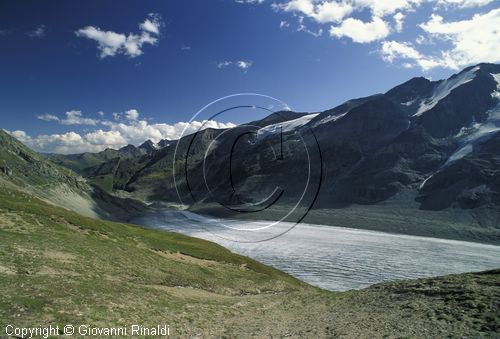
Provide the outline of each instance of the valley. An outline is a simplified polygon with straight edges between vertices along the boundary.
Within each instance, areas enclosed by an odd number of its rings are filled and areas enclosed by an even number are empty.
[[[412,79],[381,94],[350,100],[334,108],[317,113],[276,112],[265,118],[227,130],[208,128],[175,140],[147,141],[137,147],[129,145],[118,150],[108,149],[102,152],[70,155],[53,154],[45,155],[51,161],[77,172],[91,184],[107,194],[143,202],[152,207],[170,206],[182,203],[192,211],[233,219],[278,220],[285,216],[286,221],[295,222],[304,216],[304,210],[311,208],[304,221],[308,223],[368,229],[396,233],[500,244],[500,126],[498,96],[500,65],[485,63],[469,67],[444,80],[433,81],[420,77]],[[276,186],[284,193],[275,203],[255,213],[234,212],[269,195]],[[301,202],[296,212],[286,215],[300,198]],[[246,133],[235,148],[232,143]],[[282,149],[283,159],[275,155]],[[217,147],[209,148],[215,140]],[[260,128],[254,136],[255,126]]]
[[[27,194],[15,190],[1,189],[0,197],[0,318],[7,323],[30,327],[44,323],[62,327],[67,324],[90,324],[94,327],[141,323],[145,326],[169,325],[172,337],[214,336],[239,337],[272,336],[342,338],[407,336],[412,337],[468,336],[493,336],[498,332],[500,297],[498,290],[499,271],[493,271],[378,284],[359,291],[329,292],[310,286],[286,274],[209,242],[169,232],[150,230],[131,225],[88,218],[62,208],[53,206]]]
[[[149,327],[167,323],[176,337],[253,337],[263,335],[281,337],[493,337],[499,330],[500,307],[498,245],[500,241],[500,132],[497,100],[499,64],[480,64],[439,82],[417,77],[382,94],[356,99],[324,112],[307,113],[277,112],[251,124],[260,127],[254,134],[245,124],[229,129],[205,129],[177,140],[146,141],[141,145],[81,154],[38,154],[1,129],[0,135],[0,318],[16,325],[87,323],[97,327],[138,323]],[[246,245],[219,238],[232,233],[217,226],[223,222],[232,227],[253,228],[281,219],[279,226],[255,233],[264,240],[236,234]],[[239,209],[260,207],[257,202],[280,191],[276,204],[250,213],[241,213]],[[284,234],[267,243],[267,232]],[[237,147],[231,143],[245,133]],[[234,166],[228,164],[226,155],[231,154]]]

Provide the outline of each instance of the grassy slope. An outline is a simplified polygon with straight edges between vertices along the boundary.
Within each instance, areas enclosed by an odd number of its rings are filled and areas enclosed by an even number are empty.
[[[143,212],[146,207],[142,203],[128,199],[119,199],[108,194],[104,191],[92,186],[70,169],[56,164],[41,156],[27,147],[22,143],[0,129],[0,184],[23,191],[59,206],[65,207],[81,214],[93,217],[98,216],[114,220],[118,219],[124,220],[137,213]],[[100,153],[110,154],[117,151],[108,150]]]
[[[106,326],[138,323],[147,325],[170,324],[173,336],[203,335],[250,337],[256,335],[310,337],[442,337],[445,333],[474,337],[498,331],[500,295],[499,272],[451,276],[435,279],[383,284],[361,291],[330,293],[309,286],[281,272],[242,256],[236,255],[216,244],[172,233],[149,230],[130,225],[91,219],[45,203],[26,194],[0,187],[0,318],[2,323],[12,323],[17,326],[47,324],[63,325],[67,323]]]

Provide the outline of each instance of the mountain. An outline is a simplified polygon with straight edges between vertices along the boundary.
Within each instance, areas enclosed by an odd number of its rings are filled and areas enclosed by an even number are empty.
[[[500,104],[500,64],[480,64],[465,69],[445,80],[433,81],[420,77],[414,78],[384,93],[351,100],[324,112],[312,113],[277,112],[261,120],[228,130],[205,130],[159,146],[149,141],[142,145],[150,152],[141,155],[119,156],[120,161],[97,154],[101,161],[99,166],[91,166],[80,172],[88,178],[107,177],[106,189],[111,192],[123,191],[140,200],[162,202],[179,202],[179,194],[183,203],[199,211],[238,218],[275,219],[302,197],[301,209],[287,216],[288,221],[299,221],[307,208],[313,208],[305,220],[318,223],[425,235],[500,242]],[[74,160],[72,156],[57,156],[61,165]],[[71,168],[81,168],[89,165],[89,161],[75,162],[79,165],[66,165]],[[253,209],[252,213],[236,211],[234,206]],[[261,201],[270,201],[272,206],[267,206]]]
[[[149,140],[146,141],[137,148],[142,151],[146,154],[149,154],[157,150],[158,149],[158,145],[156,145],[153,141]]]
[[[0,187],[21,191],[58,206],[62,206],[86,216],[106,218],[115,220],[129,217],[144,210],[145,206],[140,202],[130,199],[123,199],[112,196],[89,184],[87,180],[69,169],[58,165],[36,153],[8,134],[0,129]],[[87,154],[77,160],[91,161],[97,157],[91,154]],[[111,153],[109,150],[106,154]]]

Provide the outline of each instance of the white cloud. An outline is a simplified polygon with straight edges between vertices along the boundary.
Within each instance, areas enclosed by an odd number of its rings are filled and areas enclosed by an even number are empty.
[[[151,13],[150,12],[149,17],[150,18],[145,19],[145,21],[139,25],[140,29],[146,32],[149,32],[159,36],[160,33],[161,21],[161,17],[159,14]]]
[[[290,27],[290,23],[286,21],[281,21],[280,24],[280,28],[286,28]]]
[[[261,4],[266,0],[235,0],[236,3],[245,4]]]
[[[315,8],[314,7],[313,0],[288,0],[290,1],[283,3],[279,4],[273,3],[272,7],[278,10],[280,9],[287,12],[292,12],[297,11],[302,13],[308,16],[313,16]]]
[[[104,148],[119,148],[127,144],[127,140],[121,135],[119,131],[104,131],[100,129],[96,131],[85,134],[84,137],[88,144],[92,145],[93,147]]]
[[[347,2],[325,1],[301,0],[291,0],[281,4],[273,4],[273,7],[278,10],[282,10],[286,12],[298,12],[320,23],[339,22],[346,16],[350,14],[354,9],[353,5]]]
[[[439,0],[437,1],[438,5],[449,6],[451,5],[456,6],[462,8],[479,7],[487,5],[493,2],[495,0]]]
[[[129,144],[139,145],[150,138],[154,143],[164,139],[174,140],[184,135],[193,133],[200,129],[211,128],[230,128],[237,125],[230,123],[223,123],[215,121],[204,121],[182,122],[171,124],[160,123],[154,124],[150,124],[145,120],[138,120],[140,113],[132,109],[125,112],[125,117],[131,117],[136,119],[130,119],[125,122],[107,121],[102,121],[101,125],[106,127],[105,129],[101,128],[82,134],[72,131],[63,134],[41,135],[34,137],[30,137],[26,132],[18,130],[9,133],[36,151],[52,153],[65,153],[98,152],[108,148],[118,149]]]
[[[361,9],[369,9],[373,15],[382,17],[388,15],[390,15],[398,11],[405,10],[410,10],[417,6],[421,4],[422,0],[353,0],[356,8]]]
[[[453,10],[454,17],[464,18],[463,14],[457,11],[468,9],[466,13],[475,8],[479,8],[495,3],[495,0],[329,0],[280,0],[272,3],[271,7],[277,12],[291,13],[298,21],[297,31],[303,31],[317,37],[323,34],[322,25],[329,22],[329,35],[334,38],[349,38],[356,43],[371,43],[382,40],[381,53],[384,60],[392,63],[401,58],[403,67],[408,68],[418,66],[425,71],[438,67],[456,70],[469,65],[484,62],[500,62],[498,50],[500,43],[500,8],[491,9],[485,13],[477,13],[470,19],[453,20],[442,18]],[[422,11],[431,9],[434,13],[428,21],[418,25],[424,32],[404,32],[406,19],[422,6]],[[407,37],[421,47],[417,48],[408,42],[398,42],[393,40],[383,41],[393,33],[414,33],[413,37]],[[289,20],[281,20],[280,28],[292,27]],[[365,19],[367,13],[371,19]],[[313,30],[310,25],[315,25]]]
[[[405,59],[419,60],[422,56],[416,49],[412,47],[410,43],[405,42],[389,41],[385,41],[382,43],[382,47],[381,51],[383,59],[387,61],[392,63],[396,59],[402,58]]]
[[[236,64],[237,67],[245,70],[249,69],[253,64],[253,61],[249,61],[239,60],[241,61],[237,61]]]
[[[403,13],[399,12],[393,16],[393,18],[395,22],[395,28],[397,32],[401,32],[403,29],[403,27],[405,16]]]
[[[95,150],[90,143],[87,143],[77,132],[69,132],[62,134],[40,135],[35,138],[30,137],[26,132],[20,130],[9,132],[14,137],[36,151],[51,153],[77,153]]]
[[[157,45],[161,24],[161,17],[157,14],[149,14],[149,17],[143,22],[139,24],[140,32],[139,34],[128,33],[128,35],[111,31],[102,31],[99,27],[89,26],[82,28],[74,33],[79,37],[84,37],[96,41],[100,52],[100,58],[104,58],[114,56],[118,54],[124,54],[132,58],[139,56],[143,54],[142,48],[144,44]]]
[[[249,60],[243,60],[231,61],[225,60],[227,61],[222,61],[217,63],[217,67],[220,69],[229,67],[231,66],[239,68],[245,71],[246,72],[253,65],[253,61]]]
[[[72,110],[74,111],[69,111],[65,113],[66,117],[65,119],[61,119],[59,120],[60,124],[67,125],[95,125],[100,121],[95,119],[89,118],[85,118],[80,111]]]
[[[339,3],[337,2],[323,2],[316,6],[315,20],[319,22],[319,23],[338,22],[342,21],[342,19],[351,13],[355,9],[351,4],[344,2]]]
[[[425,43],[426,42],[426,38],[422,35],[418,35],[416,39],[415,40],[416,43],[420,45]]]
[[[388,62],[392,63],[396,60],[402,59],[406,61],[401,65],[405,68],[411,68],[417,66],[419,66],[422,70],[426,71],[436,67],[441,66],[440,61],[430,57],[422,55],[419,51],[415,49],[411,43],[407,42],[387,41],[382,42],[381,54],[383,59]]]
[[[233,64],[233,62],[231,61],[222,61],[217,63],[217,66],[219,69],[227,67]]]
[[[80,29],[76,32],[77,36],[86,38],[94,40],[98,42],[98,47],[101,53],[99,57],[103,58],[116,55],[120,49],[122,49],[126,40],[126,35],[117,33],[110,31],[103,31],[96,27],[91,26],[87,26],[87,27]]]
[[[25,131],[18,130],[10,132],[11,131],[5,130],[8,133],[20,141],[24,143],[28,142],[30,139],[30,138],[26,133]]]
[[[37,115],[37,119],[45,121],[59,121],[59,118],[57,116],[49,114],[46,113],[46,114]]]
[[[471,19],[459,21],[445,22],[443,17],[434,14],[429,21],[420,25],[421,28],[433,38],[439,39],[451,44],[451,48],[442,51],[434,58],[440,66],[453,69],[458,69],[467,65],[483,62],[500,62],[500,56],[498,50],[500,43],[500,36],[499,32],[500,22],[500,7],[483,14],[475,14]]]
[[[422,0],[343,0],[339,1],[325,0],[289,0],[283,3],[273,4],[274,10],[281,10],[287,12],[297,12],[310,18],[319,23],[338,23],[355,11],[360,12],[368,9],[373,16],[380,17],[396,13],[398,11],[406,11],[411,10],[415,7],[419,6]]]
[[[137,120],[139,116],[139,112],[135,109],[131,109],[125,112],[125,116],[128,120],[132,120],[133,121]]]
[[[46,114],[37,115],[37,119],[45,121],[56,121],[63,125],[97,125],[100,121],[96,119],[88,118],[84,117],[80,111],[73,110],[65,113],[65,118],[62,119],[54,115],[45,113]]]
[[[322,35],[323,34],[323,30],[320,28],[316,31],[310,30],[304,23],[304,18],[303,16],[299,16],[298,24],[299,24],[297,31],[301,32],[305,32],[315,37],[318,37]]]
[[[45,25],[39,25],[37,28],[32,31],[27,32],[26,34],[31,38],[41,38],[45,36],[46,34],[46,29]]]
[[[341,38],[343,37],[347,37],[358,43],[367,43],[382,39],[388,36],[390,32],[390,29],[387,23],[379,17],[373,17],[371,22],[364,22],[360,20],[352,18],[345,19],[339,26],[331,26],[329,33],[333,37]]]

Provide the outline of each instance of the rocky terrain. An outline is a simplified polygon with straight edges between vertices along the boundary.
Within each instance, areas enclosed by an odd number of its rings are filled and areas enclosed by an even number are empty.
[[[74,170],[105,191],[154,203],[182,203],[199,211],[238,218],[269,219],[281,218],[302,198],[299,209],[286,218],[290,221],[299,221],[311,207],[306,219],[311,222],[341,226],[358,227],[394,232],[500,243],[500,85],[499,81],[500,65],[481,64],[467,68],[445,80],[431,81],[424,78],[414,78],[382,94],[351,100],[330,110],[318,113],[277,112],[264,119],[228,130],[207,129],[175,141],[147,142],[139,147],[130,145],[120,150],[108,150],[95,154],[65,155],[49,155],[50,160]],[[357,214],[360,223],[351,219]]]

